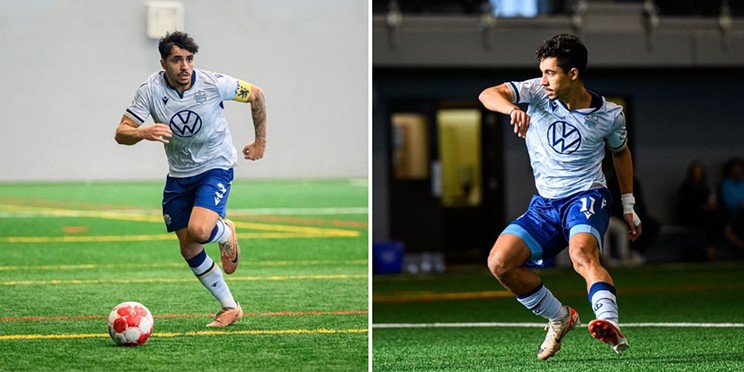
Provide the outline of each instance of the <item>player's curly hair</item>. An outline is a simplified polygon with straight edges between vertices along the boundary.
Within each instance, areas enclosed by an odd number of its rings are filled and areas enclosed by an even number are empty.
[[[162,59],[167,59],[171,52],[174,46],[187,50],[192,53],[197,54],[199,47],[194,40],[194,39],[184,32],[179,31],[175,31],[171,33],[167,33],[164,37],[159,40],[158,48]]]
[[[554,56],[557,60],[557,65],[567,72],[573,68],[577,68],[579,78],[583,78],[584,71],[587,65],[588,53],[586,48],[577,36],[568,34],[559,34],[544,42],[536,51],[536,58],[540,61]]]

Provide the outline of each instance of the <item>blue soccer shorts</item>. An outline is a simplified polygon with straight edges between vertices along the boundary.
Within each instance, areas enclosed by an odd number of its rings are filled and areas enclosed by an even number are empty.
[[[531,265],[542,266],[543,260],[553,258],[568,246],[568,242],[575,233],[589,233],[596,237],[601,253],[604,234],[608,227],[611,211],[612,196],[606,187],[582,192],[560,199],[549,199],[534,195],[526,212],[506,227],[502,234],[510,234],[515,235],[524,241],[531,251],[531,256],[527,263]]]
[[[216,212],[219,216],[224,218],[226,214],[226,206],[234,174],[233,169],[212,169],[196,176],[181,178],[167,177],[164,189],[162,206],[164,219],[168,233],[176,231],[188,226],[191,213],[194,206],[202,207]]]

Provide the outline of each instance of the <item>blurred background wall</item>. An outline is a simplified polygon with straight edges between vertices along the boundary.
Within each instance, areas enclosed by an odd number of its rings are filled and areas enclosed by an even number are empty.
[[[0,4],[0,75],[0,101],[4,129],[0,139],[0,181],[162,179],[168,170],[161,144],[141,143],[133,147],[119,146],[113,139],[115,129],[138,87],[151,73],[160,70],[157,41],[146,37],[146,7],[144,1],[118,0],[2,0]],[[296,1],[292,0],[183,0],[185,31],[192,35],[200,47],[194,67],[225,73],[261,86],[266,93],[268,120],[268,145],[264,160],[256,162],[240,161],[235,177],[289,178],[324,177],[367,177],[368,162],[368,2],[363,0]],[[254,138],[249,105],[227,102],[226,113],[238,152]]]

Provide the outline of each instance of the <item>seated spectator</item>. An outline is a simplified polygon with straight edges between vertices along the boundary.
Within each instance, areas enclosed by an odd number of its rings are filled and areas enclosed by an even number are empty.
[[[724,165],[724,176],[719,188],[720,192],[720,201],[722,206],[725,211],[726,223],[724,235],[735,248],[739,248],[737,256],[741,256],[744,248],[744,161],[740,158],[732,158]]]
[[[744,161],[740,158],[732,158],[724,165],[724,177],[720,184],[721,201],[726,209],[728,220],[734,219],[744,212]]]
[[[630,249],[643,257],[653,241],[658,237],[661,227],[661,223],[654,217],[648,213],[644,197],[639,180],[634,177],[633,182],[633,192],[636,202],[635,207],[635,211],[641,220],[642,224],[642,233],[638,240],[630,243]],[[605,172],[607,176],[607,184],[613,198],[612,211],[612,218],[616,218],[620,221],[624,222],[622,204],[620,203],[621,195],[618,180],[613,168]]]
[[[688,165],[686,176],[678,188],[676,205],[677,209],[677,222],[682,225],[703,232],[705,237],[707,259],[715,260],[718,239],[724,229],[724,222],[717,204],[715,195],[712,191],[707,180],[707,169],[701,161],[695,160]]]

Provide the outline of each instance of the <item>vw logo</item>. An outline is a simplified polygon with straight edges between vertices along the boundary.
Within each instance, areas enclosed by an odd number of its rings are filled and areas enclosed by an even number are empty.
[[[202,127],[202,120],[198,114],[190,110],[182,110],[174,115],[170,120],[169,125],[173,133],[180,137],[191,137],[197,134]]]
[[[561,121],[556,121],[549,126],[547,133],[547,140],[550,147],[555,151],[561,154],[570,154],[578,150],[581,144],[581,135],[578,129],[574,126],[568,123]]]

